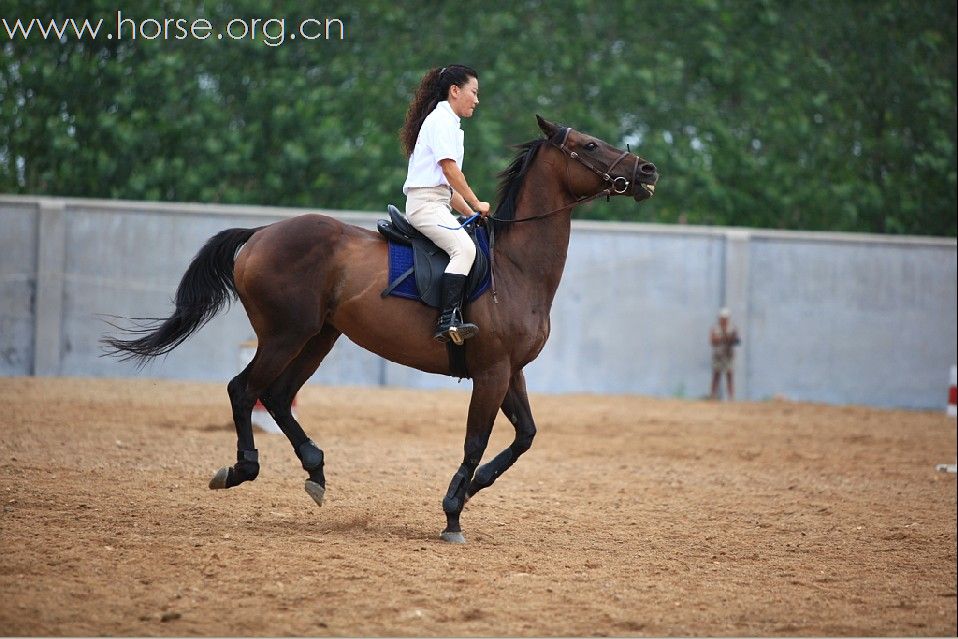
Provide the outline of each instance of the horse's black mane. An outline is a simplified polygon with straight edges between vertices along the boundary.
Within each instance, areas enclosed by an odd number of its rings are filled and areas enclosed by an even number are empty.
[[[497,204],[494,215],[498,220],[515,220],[517,198],[525,177],[538,151],[549,140],[544,137],[514,146],[519,151],[507,168],[498,174],[499,184],[497,191]],[[509,223],[502,225],[497,225],[497,230],[511,226]]]

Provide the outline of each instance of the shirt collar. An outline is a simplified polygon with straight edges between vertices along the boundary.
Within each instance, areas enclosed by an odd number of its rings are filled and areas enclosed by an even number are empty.
[[[442,108],[456,120],[457,124],[461,123],[461,118],[452,110],[451,106],[447,100],[443,100],[445,101],[441,101],[437,104],[437,108]]]

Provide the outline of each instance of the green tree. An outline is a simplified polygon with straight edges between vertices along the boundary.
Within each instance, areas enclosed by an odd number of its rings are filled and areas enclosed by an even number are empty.
[[[695,0],[660,3],[626,0],[600,6],[583,0],[487,1],[478,6],[439,2],[396,4],[384,0],[264,6],[245,0],[205,3],[170,0],[149,11],[128,11],[131,18],[207,18],[218,31],[232,18],[286,17],[286,39],[281,46],[268,46],[266,36],[253,40],[11,39],[0,29],[0,189],[6,192],[159,200],[219,202],[381,210],[387,201],[399,202],[406,164],[396,135],[420,75],[433,66],[462,61],[480,70],[481,104],[476,116],[464,124],[467,138],[466,172],[479,194],[491,200],[498,172],[510,161],[511,145],[537,136],[535,113],[631,148],[658,165],[663,177],[655,198],[639,207],[624,199],[584,206],[576,216],[660,222],[944,235],[956,235],[955,7],[950,2],[774,2],[767,0]],[[105,30],[115,29],[116,5],[99,0],[74,3],[67,11],[58,3],[2,0],[0,18],[105,18]],[[346,37],[308,42],[287,37],[304,17],[342,19]]]

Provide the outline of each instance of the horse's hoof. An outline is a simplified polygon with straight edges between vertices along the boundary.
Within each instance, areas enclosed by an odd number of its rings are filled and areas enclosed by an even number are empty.
[[[322,506],[324,500],[325,488],[318,483],[308,479],[305,482],[305,490],[316,503],[318,506]]]
[[[210,481],[209,484],[209,489],[226,489],[229,471],[229,467],[224,467],[219,469]]]
[[[466,540],[462,532],[447,532],[442,532],[440,537],[442,541],[449,543],[456,544],[465,544]]]

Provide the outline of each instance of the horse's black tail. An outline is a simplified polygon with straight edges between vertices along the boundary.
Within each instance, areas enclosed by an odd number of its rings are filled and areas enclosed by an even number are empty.
[[[181,280],[176,293],[174,313],[168,318],[139,318],[136,327],[124,329],[111,323],[115,328],[119,328],[128,334],[143,336],[127,340],[105,337],[100,341],[105,345],[107,354],[115,356],[123,360],[133,360],[142,365],[151,358],[166,354],[181,344],[210,320],[237,295],[233,278],[234,258],[237,250],[259,229],[231,229],[222,231],[211,237],[193,259]]]

